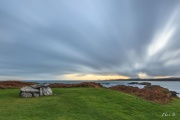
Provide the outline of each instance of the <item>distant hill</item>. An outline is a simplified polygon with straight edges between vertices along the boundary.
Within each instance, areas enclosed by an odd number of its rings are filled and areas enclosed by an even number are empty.
[[[137,78],[123,79],[113,79],[111,80],[124,81],[180,81],[180,78],[170,77],[172,78],[151,78],[145,79]]]

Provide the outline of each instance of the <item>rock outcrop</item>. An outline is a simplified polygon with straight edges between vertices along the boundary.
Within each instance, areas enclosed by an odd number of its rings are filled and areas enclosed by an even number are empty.
[[[149,82],[140,82],[142,83],[136,82],[131,82],[127,84],[136,84],[140,85],[151,86],[151,83]]]
[[[164,88],[160,86],[155,85],[147,86],[146,86],[142,89],[141,89],[137,87],[127,86],[122,85],[119,85],[115,86],[108,88],[110,89],[126,93],[132,94],[142,98],[148,100],[158,103],[168,103],[174,96],[175,98],[177,93],[173,91],[170,91],[166,88]]]
[[[169,97],[177,97],[177,95],[178,93],[174,91],[170,91],[169,89],[161,87],[162,86],[156,85],[153,85],[149,86],[145,86],[144,89],[152,90],[160,92],[165,94]]]
[[[24,87],[22,87],[19,95],[21,97],[26,97],[24,98],[29,97],[37,97],[41,96],[52,95],[53,93],[50,87],[49,88],[49,84],[37,84],[33,85]]]

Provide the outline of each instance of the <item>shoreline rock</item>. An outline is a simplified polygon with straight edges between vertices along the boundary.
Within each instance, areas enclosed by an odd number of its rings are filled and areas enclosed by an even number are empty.
[[[139,82],[141,83],[137,82],[131,82],[127,84],[136,84],[141,85],[150,86],[152,84],[149,82]]]
[[[168,103],[172,98],[176,98],[177,96],[175,91],[170,91],[166,88],[164,88],[160,86],[156,85],[146,86],[145,87],[141,89],[137,87],[127,86],[122,85],[118,85],[116,86],[110,87],[109,89],[115,90],[121,92],[132,94],[147,100],[152,101],[158,103]]]

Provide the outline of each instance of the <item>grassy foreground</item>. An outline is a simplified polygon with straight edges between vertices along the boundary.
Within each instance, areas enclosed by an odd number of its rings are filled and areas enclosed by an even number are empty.
[[[153,103],[142,99],[135,96],[115,91],[102,88],[97,89],[95,88],[57,88],[53,89],[54,95],[52,96],[45,96],[37,98],[18,98],[19,89],[0,89],[0,120],[59,120],[179,120],[180,116],[180,99],[175,99],[170,103],[165,105]],[[162,116],[163,113],[167,113],[171,116]]]

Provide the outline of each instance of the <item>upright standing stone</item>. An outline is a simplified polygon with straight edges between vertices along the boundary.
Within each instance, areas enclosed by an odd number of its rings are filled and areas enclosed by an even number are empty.
[[[40,90],[40,96],[44,95],[43,94],[42,88],[38,89]]]
[[[52,95],[52,89],[51,91],[50,87],[46,86],[42,88],[42,91],[43,95],[46,95],[44,96],[48,95]]]

